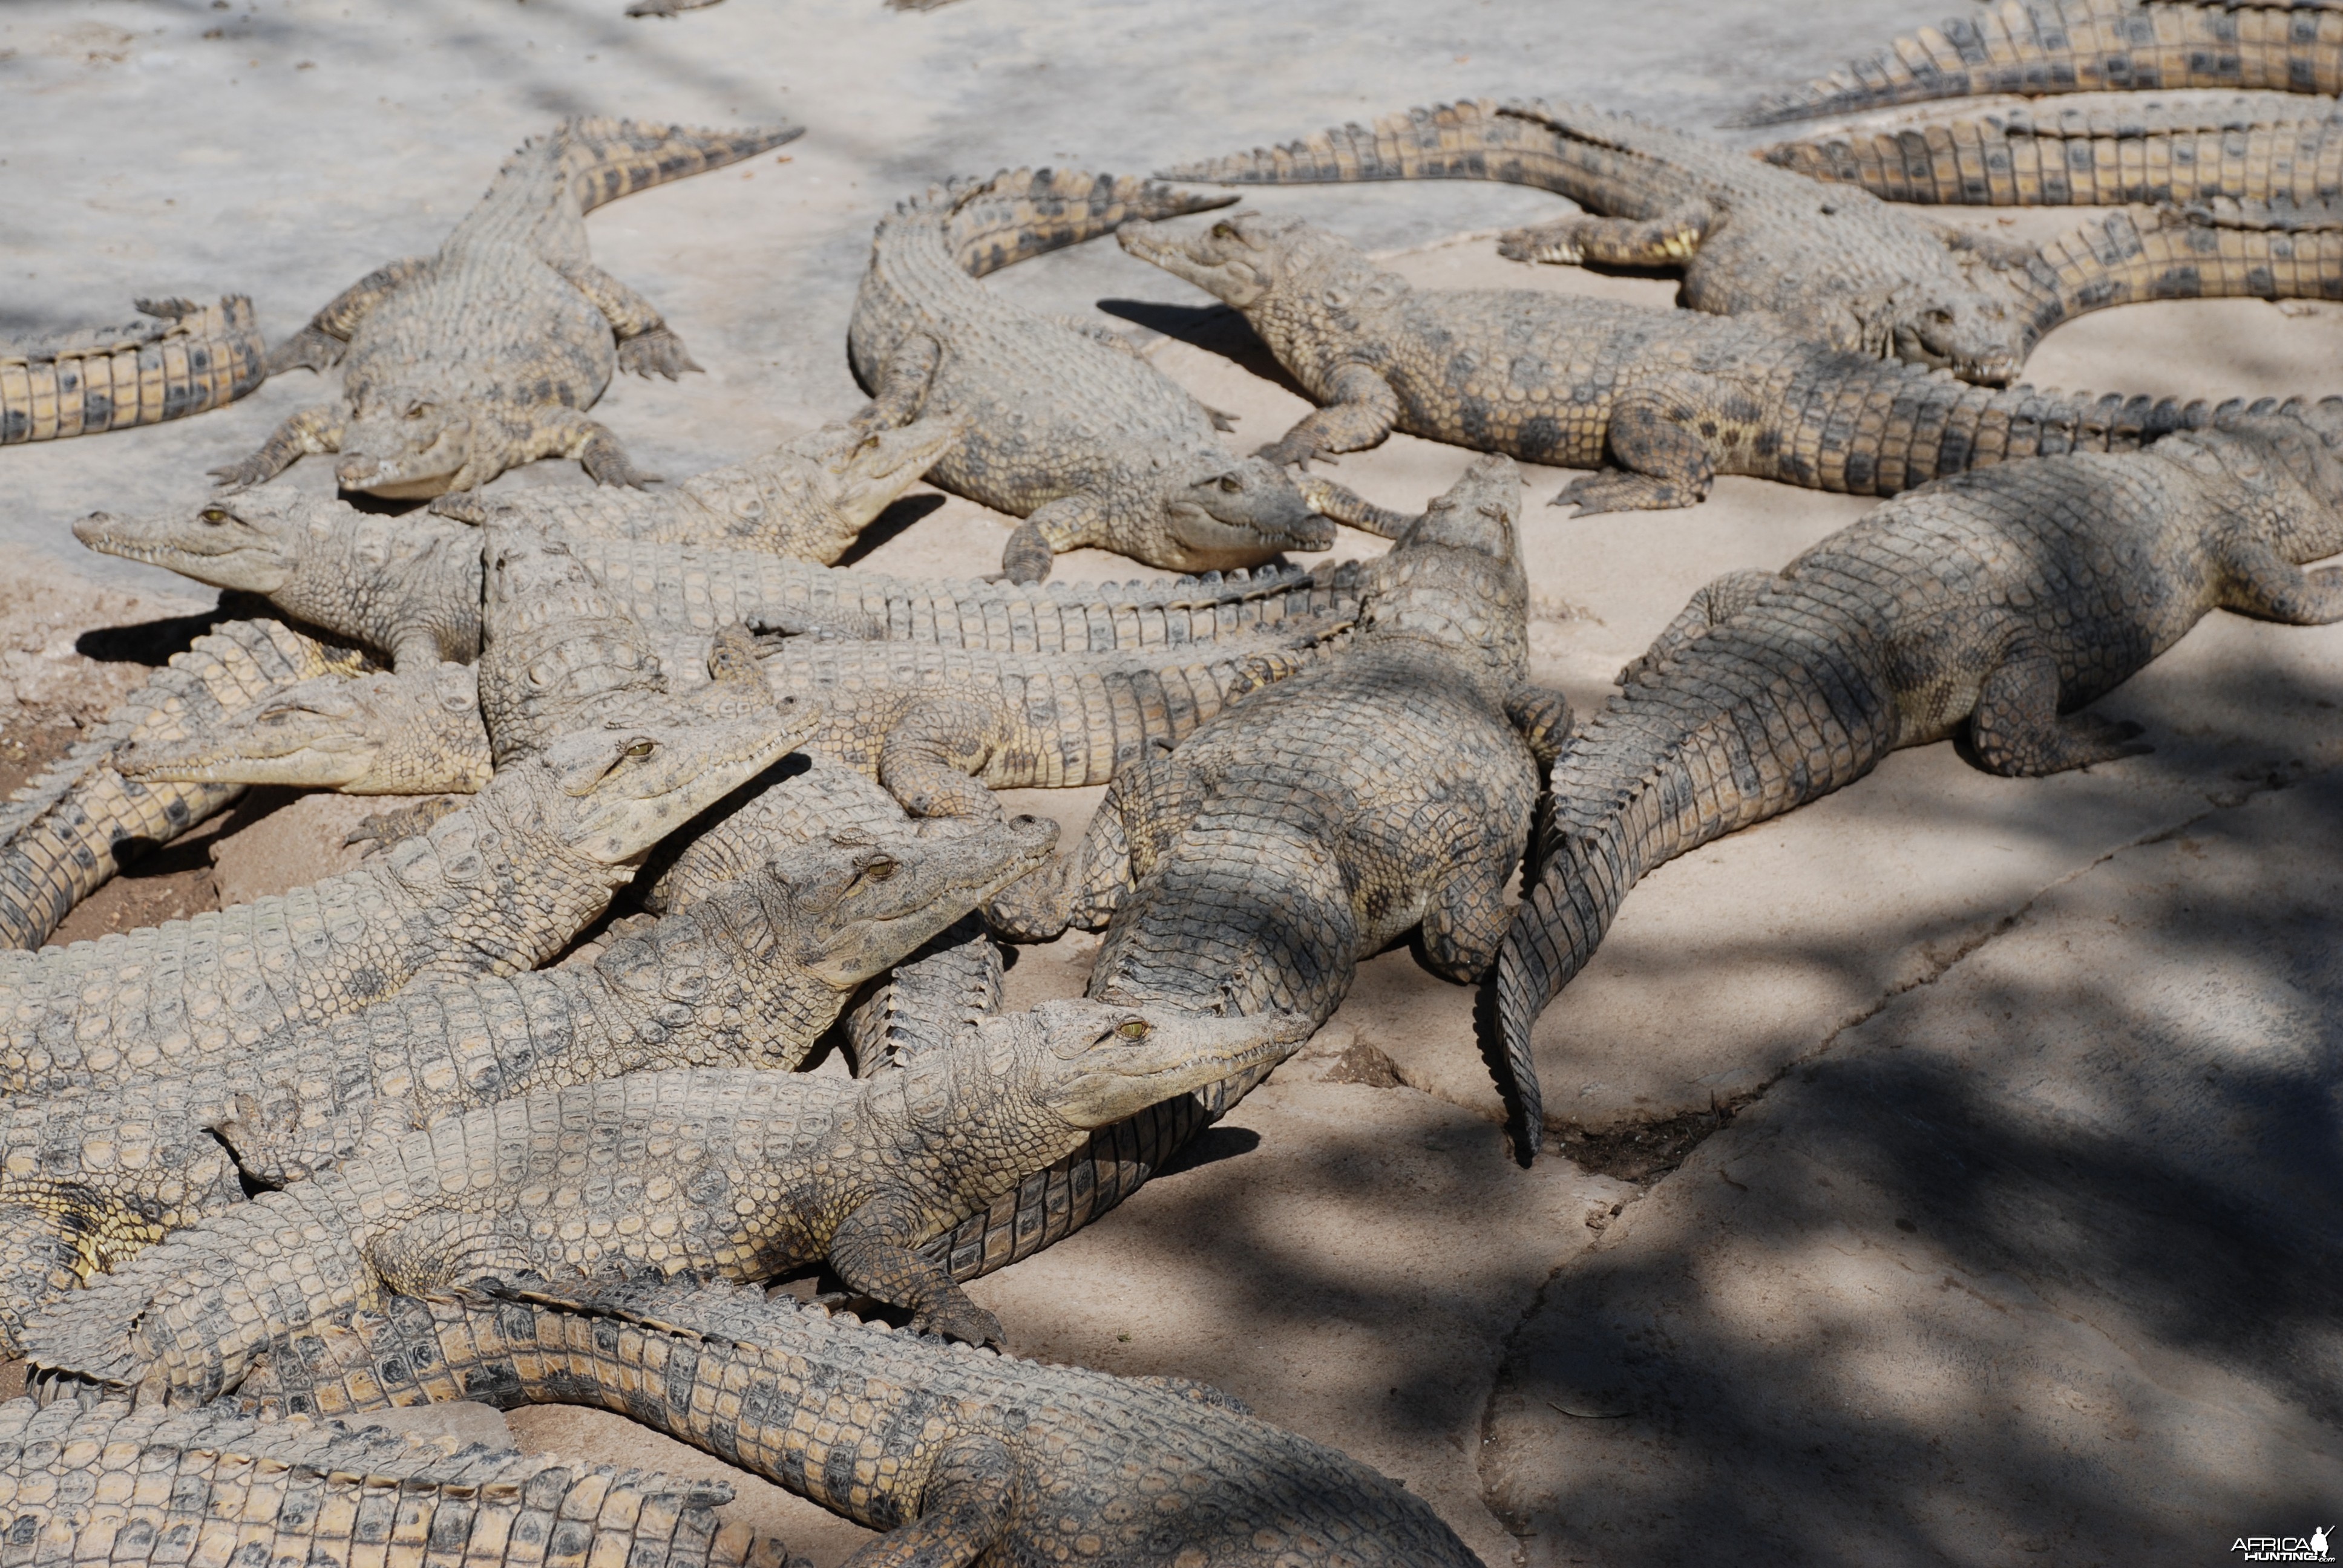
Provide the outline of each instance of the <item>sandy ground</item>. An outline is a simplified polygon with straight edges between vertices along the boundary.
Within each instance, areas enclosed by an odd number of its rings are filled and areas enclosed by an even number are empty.
[[[2237,1535],[2308,1533],[2343,1503],[2343,1351],[2337,1322],[2343,635],[2215,617],[2102,706],[2146,726],[2153,754],[2046,781],[1986,778],[1943,745],[1904,753],[1840,796],[1692,854],[1649,879],[1536,1036],[1557,1141],[1529,1172],[1506,1161],[1463,991],[1388,952],[1308,1050],[1129,1205],[1065,1244],[974,1287],[1028,1354],[1205,1380],[1407,1482],[1492,1563],[2221,1563]],[[515,141],[573,108],[720,120],[784,115],[813,127],[774,159],[617,203],[590,222],[598,262],[660,302],[709,374],[613,388],[599,415],[671,477],[735,457],[852,406],[840,345],[870,223],[885,201],[935,176],[1027,160],[1132,168],[1463,93],[1578,92],[1694,123],[1940,6],[1480,5],[1426,17],[1393,5],[1155,7],[985,0],[910,17],[860,1],[741,0],[666,25],[622,24],[616,4],[205,6],[20,3],[0,13],[1,93],[44,110],[0,161],[0,205],[13,215],[0,329],[110,315],[130,292],[251,288],[274,335],[373,264],[430,245]],[[324,388],[295,375],[231,409],[173,427],[0,453],[0,529],[20,569],[0,590],[1,765],[69,743],[209,602],[161,575],[101,559],[53,568],[74,515],[180,497]],[[1688,512],[1574,520],[1538,508],[1528,528],[1536,671],[1586,709],[1695,588],[1727,568],[1775,565],[1866,510],[1865,502],[1730,478]],[[2220,302],[2128,307],[2062,328],[2031,367],[2047,385],[2214,396],[2342,391],[2343,307]],[[1100,313],[1257,443],[1307,407],[1226,311],[1107,246],[1018,266],[990,285],[1044,309]],[[1501,263],[1485,231],[1560,207],[1539,193],[1454,186],[1269,193],[1256,204],[1339,226],[1423,286],[1511,286],[1670,301],[1668,282]],[[340,838],[374,803],[256,794],[207,834],[156,857],[75,912],[68,938],[276,890],[346,859]],[[964,500],[917,492],[875,529],[862,564],[907,572],[990,570],[1010,525]],[[542,1409],[509,1420],[524,1444],[708,1474],[725,1467],[608,1416]],[[1462,471],[1466,453],[1398,437],[1335,475],[1384,505],[1416,506]],[[749,1477],[736,1508],[828,1568],[865,1534]],[[1095,939],[1021,950],[1012,1000],[1079,992]],[[1017,797],[1079,829],[1095,790]],[[1129,578],[1131,563],[1090,551],[1061,560],[1064,577]],[[582,483],[567,465],[539,465],[500,484]],[[1570,476],[1532,471],[1541,501]]]

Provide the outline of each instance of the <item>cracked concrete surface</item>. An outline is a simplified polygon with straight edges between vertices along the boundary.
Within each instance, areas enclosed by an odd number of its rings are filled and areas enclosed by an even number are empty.
[[[2343,635],[2214,617],[2104,706],[2146,726],[2155,754],[2046,781],[1987,779],[1941,745],[1900,754],[1850,790],[1666,866],[1631,895],[1599,958],[1546,1015],[1536,1040],[1563,1148],[1634,1183],[1555,1156],[1523,1173],[1504,1163],[1466,991],[1427,974],[1403,948],[1371,960],[1329,1028],[1183,1164],[1092,1230],[975,1288],[1031,1354],[1202,1379],[1417,1487],[1489,1562],[2223,1562],[2232,1534],[2306,1530],[2338,1495],[2334,1317],[2338,812],[2343,784]],[[1377,0],[1252,5],[977,0],[913,16],[863,0],[739,0],[663,25],[625,22],[620,0],[425,0],[371,9],[321,0],[21,0],[0,10],[0,90],[21,113],[0,156],[0,333],[114,317],[132,293],[250,291],[274,337],[378,262],[435,244],[513,145],[569,111],[807,124],[776,158],[624,199],[588,220],[597,262],[659,305],[709,374],[614,387],[597,414],[670,478],[745,456],[853,406],[842,337],[870,226],[888,202],[938,177],[1027,161],[1132,170],[1459,95],[1579,95],[1692,125],[1942,12],[1943,0],[1852,0],[1825,7],[1486,0],[1431,12]],[[1727,568],[1776,564],[1868,509],[1865,502],[1727,478],[1699,508],[1574,522],[1535,508],[1527,531],[1535,671],[1586,709],[1697,587]],[[2343,308],[2227,302],[2132,307],[2061,328],[2030,367],[2041,384],[2211,397],[2342,390]],[[1167,275],[1099,245],[1011,268],[987,284],[1044,311],[1097,312],[1258,444],[1307,407],[1232,315]],[[0,452],[0,541],[65,557],[73,517],[185,498],[328,383],[296,374],[229,410],[147,430]],[[1562,207],[1542,193],[1450,185],[1257,192],[1249,203],[1341,228],[1423,286],[1531,286],[1669,303],[1666,280],[1507,266],[1486,233]],[[749,1518],[829,1568],[867,1533],[609,1415],[543,1409],[510,1420],[527,1446],[735,1478]],[[16,729],[136,678],[129,655],[0,596]],[[301,878],[374,803],[307,801],[235,820],[207,850],[218,890],[248,898]],[[860,564],[910,573],[990,571],[1010,524],[970,503],[920,490],[874,530]],[[1467,454],[1403,436],[1334,474],[1383,505],[1414,508],[1462,471]],[[82,617],[153,619],[178,578],[75,554],[102,588],[41,590]],[[1096,940],[1078,934],[1019,954],[1011,1001],[1080,992]],[[1016,795],[1078,831],[1098,790]],[[1060,576],[1130,578],[1131,562],[1078,551]],[[573,465],[542,464],[498,484],[581,484]],[[2083,214],[1956,219],[2029,234]],[[1571,476],[1532,471],[1540,500]],[[1345,530],[1338,555],[1383,548]]]

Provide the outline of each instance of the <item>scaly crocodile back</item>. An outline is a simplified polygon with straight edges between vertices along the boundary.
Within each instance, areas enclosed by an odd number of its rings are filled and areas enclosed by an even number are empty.
[[[1889,126],[1841,129],[1766,149],[1766,161],[1808,177],[1858,186],[1891,202],[1995,206],[2182,205],[2215,197],[2298,206],[2343,197],[2343,107],[2334,99],[2263,92],[2209,106],[2133,99],[2127,95],[2097,95],[2088,100],[1930,116]]]
[[[275,621],[229,621],[199,637],[109,715],[88,737],[0,804],[0,947],[37,948],[74,907],[116,871],[116,849],[160,846],[218,812],[243,794],[242,786],[147,783],[124,779],[109,763],[125,746],[193,739],[235,712],[302,680],[323,674],[356,675],[365,667],[360,655],[317,642]]]
[[[239,294],[204,307],[184,299],[136,302],[156,322],[129,327],[76,331],[19,345],[0,342],[0,445],[67,437],[177,418],[223,406],[247,394],[266,377],[265,349],[249,298]]]
[[[1956,17],[1893,42],[1887,48],[1788,92],[1767,95],[1726,125],[1755,126],[1936,99],[2007,94],[2032,95],[2109,89],[2257,88],[2332,95],[2343,90],[2343,10],[2314,5],[2228,5],[2127,0],[2004,0],[1975,18]]]

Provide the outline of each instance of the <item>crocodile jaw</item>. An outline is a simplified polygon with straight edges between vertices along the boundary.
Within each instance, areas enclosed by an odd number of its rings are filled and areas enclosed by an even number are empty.
[[[637,863],[661,839],[810,739],[822,726],[822,709],[809,700],[790,698],[757,718],[693,724],[613,722],[611,729],[577,731],[558,739],[542,754],[565,795],[577,801],[575,819],[564,836],[575,853],[610,866]]]
[[[1115,1123],[1167,1100],[1284,1059],[1312,1032],[1312,1024],[1304,1015],[1280,1012],[1250,1016],[1219,1016],[1178,1010],[1152,1004],[1140,1007],[1084,1002],[1092,1018],[1068,1012],[1065,1027],[1052,1029],[1054,1050],[1034,1054],[1040,1059],[1033,1097],[1075,1129],[1091,1131]]]
[[[286,542],[235,513],[238,497],[203,506],[191,516],[170,514],[146,518],[123,518],[101,511],[90,514],[72,525],[75,538],[93,550],[165,568],[212,587],[266,595],[280,589],[293,576],[293,562]]]
[[[1118,243],[1127,253],[1152,264],[1215,296],[1232,307],[1240,310],[1258,302],[1271,291],[1272,278],[1244,253],[1251,248],[1232,223],[1222,220],[1203,236],[1183,243],[1168,236],[1153,223],[1141,220],[1126,223],[1115,231]]]
[[[875,432],[822,455],[823,481],[830,492],[832,507],[847,526],[859,532],[895,501],[961,437],[966,421],[956,417],[922,418],[898,428]]]
[[[1021,815],[1005,822],[982,824],[972,830],[909,834],[879,841],[873,848],[895,859],[899,869],[881,883],[861,880],[839,890],[811,937],[804,967],[834,989],[845,991],[885,971],[1000,890],[1040,869],[1056,847],[1056,823]]]

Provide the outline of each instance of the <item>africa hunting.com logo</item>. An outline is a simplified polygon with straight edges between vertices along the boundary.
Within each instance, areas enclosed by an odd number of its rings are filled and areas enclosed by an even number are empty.
[[[2331,1563],[2335,1560],[2329,1549],[2329,1527],[2318,1527],[2307,1536],[2238,1537],[2230,1550],[2247,1562],[2299,1562]]]

